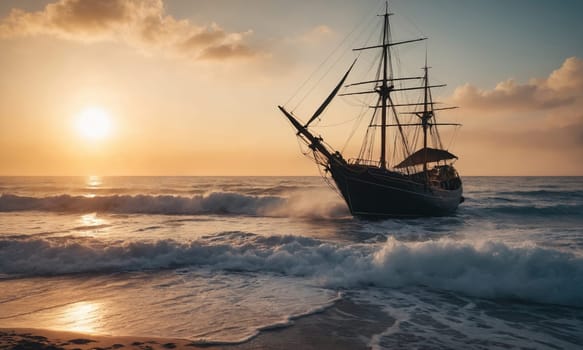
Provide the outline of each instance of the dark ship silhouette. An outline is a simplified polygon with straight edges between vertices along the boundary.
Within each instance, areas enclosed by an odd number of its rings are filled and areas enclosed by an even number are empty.
[[[354,51],[369,50],[380,50],[379,68],[374,79],[344,85],[357,60],[350,67],[339,83],[307,122],[302,123],[284,107],[278,106],[297,131],[297,136],[311,149],[313,158],[332,178],[353,216],[367,218],[433,216],[452,214],[463,200],[461,179],[452,163],[458,158],[443,147],[437,126],[458,124],[437,122],[435,111],[457,107],[435,108],[436,102],[432,101],[431,89],[445,85],[430,85],[426,57],[423,77],[400,77],[394,75],[393,66],[394,51],[398,46],[427,39],[423,38],[396,42],[391,40],[390,14],[386,5],[385,12],[381,17],[383,21],[380,44],[354,49]],[[373,94],[378,96],[376,104],[370,107],[373,111],[359,158],[349,160],[326,144],[322,137],[314,135],[309,129],[310,124],[319,117],[336,96],[343,86],[349,88],[357,86],[370,87],[363,91],[342,93],[338,96]],[[397,102],[392,93],[399,91],[411,93],[416,90],[423,92],[419,103]],[[395,140],[392,144],[394,153],[400,152],[400,161],[389,164],[387,154],[387,128],[393,128]],[[380,152],[374,148],[381,155],[374,158],[373,146],[374,138],[380,128]],[[401,114],[409,114],[412,122],[403,122],[399,119]],[[411,82],[421,83],[415,86],[402,85]],[[367,142],[366,137],[373,141]]]

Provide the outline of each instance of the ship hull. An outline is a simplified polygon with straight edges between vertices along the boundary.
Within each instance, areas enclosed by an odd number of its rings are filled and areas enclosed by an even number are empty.
[[[329,168],[332,176],[337,186],[345,200],[353,216],[371,219],[389,217],[410,217],[451,215],[456,210],[462,200],[462,189],[461,182],[456,189],[444,189],[427,185],[423,182],[402,174],[375,167],[358,166],[343,164],[332,161]]]

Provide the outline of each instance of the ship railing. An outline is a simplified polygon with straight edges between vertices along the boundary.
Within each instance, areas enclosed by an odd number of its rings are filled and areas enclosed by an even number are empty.
[[[380,165],[380,161],[373,160],[367,159],[352,158],[348,160],[349,164],[358,165],[370,166],[379,167]]]

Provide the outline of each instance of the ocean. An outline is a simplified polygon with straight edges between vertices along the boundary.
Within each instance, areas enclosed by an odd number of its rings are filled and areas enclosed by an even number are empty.
[[[445,217],[367,221],[351,218],[341,198],[318,177],[91,177],[0,177],[0,327],[43,328],[101,334],[186,338],[201,344],[244,343],[269,332],[301,326],[346,348],[491,349],[580,349],[583,344],[583,177],[464,177],[464,201],[455,215]]]

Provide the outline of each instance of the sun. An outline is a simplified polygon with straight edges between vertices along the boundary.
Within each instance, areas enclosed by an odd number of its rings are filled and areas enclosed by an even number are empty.
[[[107,138],[111,133],[111,119],[109,113],[103,109],[98,107],[88,107],[80,112],[76,118],[76,126],[79,133],[83,138],[93,140],[101,140]]]

